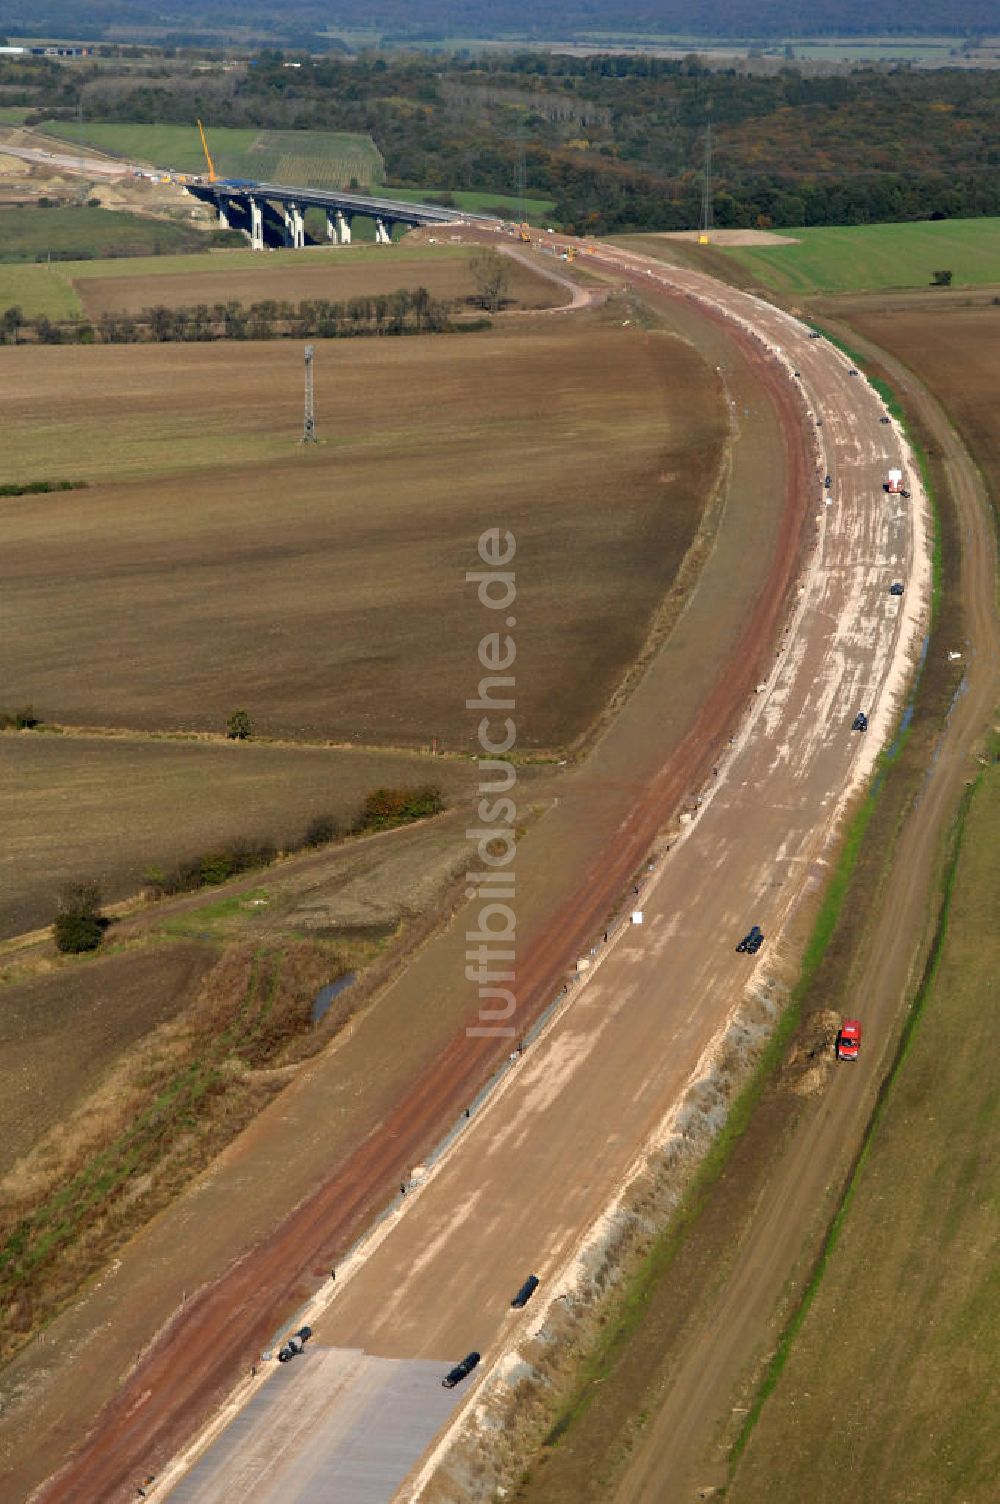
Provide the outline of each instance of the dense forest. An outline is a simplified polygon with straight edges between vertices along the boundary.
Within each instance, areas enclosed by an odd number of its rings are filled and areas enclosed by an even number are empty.
[[[555,220],[579,233],[688,228],[698,223],[707,122],[712,125],[715,222],[721,226],[793,226],[1000,214],[1000,75],[962,71],[858,70],[833,76],[805,77],[790,66],[772,77],[705,69],[693,58],[680,62],[621,56],[575,58],[532,52],[474,60],[428,58],[421,55],[303,58],[290,70],[280,52],[265,51],[245,70],[194,73],[166,62],[121,74],[98,65],[67,70],[40,61],[0,64],[0,99],[33,105],[38,121],[52,114],[98,120],[243,126],[356,131],[371,134],[384,156],[389,184],[425,189],[513,189],[522,160],[527,191],[556,200]]]
[[[990,33],[997,28],[994,0],[884,0],[876,7],[864,0],[547,0],[541,5],[535,0],[213,0],[172,0],[168,7],[156,0],[0,0],[0,33],[85,39],[117,38],[186,40],[194,44],[249,36],[310,48],[324,32],[374,30],[391,39],[434,40],[457,38],[565,39],[597,31],[603,34],[757,38],[868,34],[889,35]]]

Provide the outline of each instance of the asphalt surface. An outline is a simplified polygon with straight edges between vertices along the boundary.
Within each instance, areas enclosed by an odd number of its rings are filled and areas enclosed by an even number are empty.
[[[904,611],[887,590],[895,578],[913,581],[912,506],[882,493],[885,470],[902,459],[895,430],[880,423],[881,402],[827,343],[813,340],[778,312],[691,273],[641,270],[652,291],[659,278],[744,317],[786,353],[812,412],[822,416],[823,459],[810,501],[818,544],[806,567],[797,615],[764,691],[754,696],[739,734],[705,789],[695,817],[640,896],[644,919],[601,954],[587,984],[511,1070],[507,1085],[471,1123],[439,1170],[409,1197],[395,1223],[313,1324],[322,1345],[387,1358],[452,1360],[473,1346],[484,1352],[483,1372],[518,1344],[550,1299],[564,1292],[578,1247],[627,1178],[747,988],[767,974],[783,926],[804,892],[818,885],[826,846],[846,791],[863,779],[905,679],[898,653]],[[298,1499],[294,1460],[275,1455],[265,1475],[289,1499]],[[526,1316],[511,1313],[509,1299],[529,1271],[543,1284]],[[756,959],[735,953],[735,944],[753,922],[769,937]],[[296,1412],[295,1385],[288,1384],[270,1422],[276,1435]],[[872,720],[867,738],[849,731],[859,708]],[[392,1435],[389,1423],[369,1441],[375,1455]],[[828,506],[820,477],[825,468],[833,477]],[[614,266],[631,273],[631,258],[615,255]],[[331,1443],[330,1465],[348,1440]]]

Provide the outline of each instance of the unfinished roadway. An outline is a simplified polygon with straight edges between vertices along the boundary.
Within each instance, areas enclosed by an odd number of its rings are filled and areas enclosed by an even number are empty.
[[[732,744],[721,749],[689,823],[641,886],[642,924],[622,927],[595,963],[427,1177],[403,1199],[368,1250],[351,1261],[315,1308],[313,1345],[292,1373],[263,1371],[248,1389],[246,1419],[221,1434],[170,1494],[202,1504],[235,1496],[249,1501],[341,1499],[359,1504],[389,1499],[444,1420],[440,1375],[469,1349],[482,1351],[484,1375],[535,1327],[548,1301],[572,1289],[572,1268],[581,1243],[632,1174],[747,991],[772,968],[781,931],[805,892],[817,885],[843,802],[864,780],[893,721],[919,641],[922,599],[930,582],[920,496],[909,502],[882,493],[888,464],[911,464],[877,397],[839,354],[779,313],[691,274],[644,269],[641,275],[738,315],[787,360],[786,378],[804,392],[801,420],[821,414],[822,462],[833,478],[828,494],[815,470],[808,480],[812,546],[805,555],[795,610],[763,689],[754,695]],[[560,800],[571,821],[585,818],[588,785],[601,777],[601,745],[584,767],[566,778]],[[656,737],[658,685],[655,670],[647,675],[619,719]],[[541,1277],[541,1288],[526,1317],[510,1311],[510,1297],[529,1271]],[[770,938],[756,960],[735,953],[735,942],[756,921]],[[872,718],[868,737],[851,732],[851,720],[861,708]],[[392,1397],[409,1375],[409,1403],[401,1409]],[[896,578],[908,582],[903,603],[888,593]],[[165,1497],[176,1474],[167,1474],[155,1494]],[[744,546],[760,544],[750,529]]]
[[[483,1372],[520,1334],[507,1302],[529,1269],[543,1276],[543,1300],[669,1110],[702,1054],[751,983],[755,964],[732,950],[748,923],[760,922],[772,938],[811,882],[845,790],[861,777],[893,716],[893,690],[902,687],[901,612],[887,591],[891,578],[912,576],[904,609],[918,615],[910,509],[882,495],[884,467],[901,459],[899,435],[880,423],[880,403],[834,351],[776,312],[693,274],[670,272],[678,321],[697,321],[724,372],[735,432],[731,482],[716,546],[680,622],[592,756],[560,782],[557,802],[531,830],[520,851],[519,1015],[526,1023],[554,996],[572,958],[588,950],[663,826],[696,789],[704,792],[698,817],[658,868],[641,927],[625,931],[596,971],[471,1119],[434,1175],[384,1224],[381,1244],[339,1279],[308,1356],[286,1370],[268,1364],[240,1397],[254,1400],[239,1446],[210,1453],[182,1485],[182,1497],[309,1498],[310,1478],[353,1476],[360,1449],[375,1482],[353,1483],[345,1499],[387,1498],[443,1420],[438,1373],[474,1345],[484,1353]],[[167,1319],[191,1271],[212,1283],[188,1303],[109,1404],[88,1442],[40,1497],[89,1501],[134,1498],[137,1478],[162,1467],[293,1298],[321,1285],[322,1268],[370,1218],[392,1175],[416,1161],[487,1075],[493,1058],[485,1044],[457,1035],[400,1096],[386,1055],[385,1080],[349,1078],[350,1053],[369,1026],[365,1019],[335,1057],[303,1076],[187,1196],[127,1248],[115,1269],[54,1327],[66,1346],[6,1412],[0,1438],[23,1498],[56,1447],[69,1452],[110,1378],[101,1368],[102,1329],[141,1332]],[[328,1180],[268,1239],[307,1174],[336,1148],[349,1093],[369,1091],[374,1115],[370,1137],[334,1164]],[[465,928],[461,913],[393,989],[412,998],[461,975]],[[222,1279],[227,1244],[212,1228],[243,1199],[249,1253]],[[778,656],[773,653],[797,563],[804,591]],[[732,312],[782,347],[802,379],[767,355],[760,339],[728,321]],[[707,668],[700,685],[677,679],[676,661],[702,648]],[[398,1384],[408,1393],[404,1444],[392,1421]],[[764,466],[782,504],[762,507],[756,495]],[[16,1435],[29,1399],[37,1426],[30,1450]],[[875,712],[868,740],[848,731],[857,708]],[[835,484],[826,507],[816,463],[830,469]],[[665,273],[642,269],[650,291],[668,291]],[[295,1415],[298,1446],[275,1446]],[[811,430],[807,411],[823,415],[823,429]]]

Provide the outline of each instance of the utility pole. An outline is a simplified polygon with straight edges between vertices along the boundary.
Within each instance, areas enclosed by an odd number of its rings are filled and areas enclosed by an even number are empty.
[[[710,119],[706,127],[704,163],[704,173],[700,230],[698,238],[698,244],[708,244],[713,223],[712,160],[711,125]]]
[[[303,431],[301,443],[305,444],[316,443],[314,403],[313,367],[315,347],[310,344],[305,346],[304,354],[305,368],[305,387]]]

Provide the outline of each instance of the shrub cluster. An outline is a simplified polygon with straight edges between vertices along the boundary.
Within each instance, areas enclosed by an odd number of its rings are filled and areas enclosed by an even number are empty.
[[[11,497],[69,491],[89,487],[89,482],[82,480],[69,480],[51,481],[41,480],[17,484],[13,483],[0,485],[0,497]]]
[[[227,718],[226,735],[228,739],[241,741],[252,739],[254,730],[253,722],[248,712],[244,709],[238,709]]]
[[[302,848],[319,848],[336,840],[341,831],[337,823],[330,815],[320,815],[311,820],[302,841]]]
[[[440,789],[432,784],[412,789],[398,788],[379,788],[366,797],[358,830],[377,830],[389,828],[438,814],[444,809],[444,803]]]
[[[186,860],[169,870],[153,865],[144,873],[143,882],[149,895],[158,898],[218,885],[232,877],[271,865],[278,855],[278,848],[271,840],[257,842],[239,841]],[[426,785],[414,788],[381,788],[369,794],[350,829],[358,834],[390,828],[438,814],[446,807],[438,786]],[[288,853],[321,847],[337,840],[344,832],[332,814],[319,814],[311,820],[299,841],[290,843],[284,848]]]
[[[183,861],[169,870],[153,865],[142,874],[146,894],[156,899],[219,885],[231,878],[272,865],[279,853],[271,840],[240,840]],[[350,830],[358,834],[390,828],[441,813],[445,806],[440,788],[431,784],[412,788],[380,788],[369,794]],[[108,922],[100,913],[101,894],[95,883],[77,883],[63,891],[53,928],[57,949],[66,952],[82,952],[97,949]],[[313,816],[300,840],[285,847],[288,852],[322,847],[338,839],[344,832],[331,814]]]
[[[101,913],[101,894],[98,885],[92,882],[81,882],[66,887],[60,896],[60,905],[53,926],[53,934],[57,949],[64,953],[79,953],[97,950],[108,922]]]
[[[232,877],[268,866],[276,859],[278,852],[273,842],[265,840],[260,842],[238,841],[227,847],[221,847],[184,861],[168,871],[155,866],[148,868],[143,877],[144,885],[153,895],[159,897],[173,895],[223,883]]]
[[[18,708],[12,711],[0,710],[0,729],[36,729],[42,722],[41,717],[35,713],[33,706],[29,704]]]

